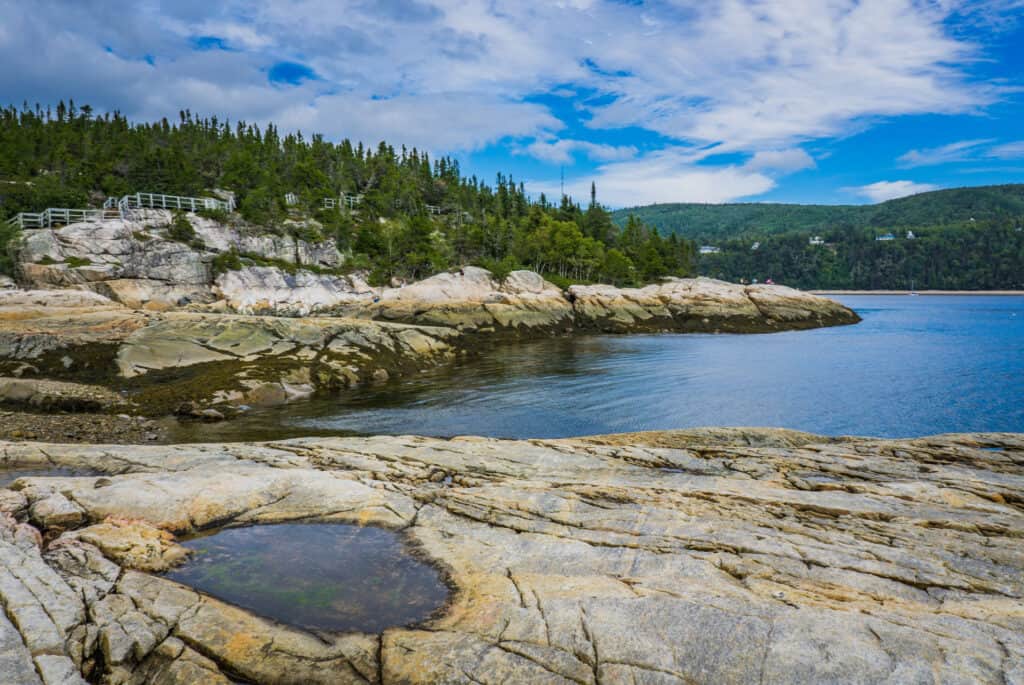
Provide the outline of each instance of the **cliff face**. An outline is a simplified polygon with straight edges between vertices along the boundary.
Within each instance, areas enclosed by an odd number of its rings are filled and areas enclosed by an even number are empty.
[[[171,212],[163,210],[137,210],[131,220],[112,219],[71,224],[62,228],[25,230],[14,250],[20,279],[28,288],[75,288],[96,291],[128,306],[164,309],[189,303],[213,301],[214,274],[212,264],[217,255],[231,249],[262,259],[321,268],[339,267],[343,260],[333,239],[311,242],[246,226],[226,225],[191,213],[188,218],[195,235],[192,239],[173,238]]]
[[[230,677],[256,683],[455,682],[728,682],[732,683],[913,682],[1017,683],[1024,677],[1024,435],[944,435],[914,440],[833,439],[779,430],[719,429],[545,441],[386,437],[288,440],[274,443],[144,447],[3,444],[0,465],[11,468],[95,469],[93,475],[24,477],[0,491],[0,661],[17,682],[75,682],[80,672],[95,682],[228,682]],[[456,592],[444,615],[419,628],[394,627],[380,634],[311,634],[262,618],[154,574],[184,556],[176,537],[223,526],[269,524],[286,521],[348,522],[402,529],[425,557],[447,570]]]

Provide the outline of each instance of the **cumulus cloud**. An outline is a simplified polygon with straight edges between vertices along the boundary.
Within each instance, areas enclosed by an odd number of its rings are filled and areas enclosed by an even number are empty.
[[[924,183],[918,183],[907,180],[898,180],[896,181],[882,181],[857,187],[845,188],[845,190],[869,199],[873,202],[880,202],[939,189],[936,185]]]

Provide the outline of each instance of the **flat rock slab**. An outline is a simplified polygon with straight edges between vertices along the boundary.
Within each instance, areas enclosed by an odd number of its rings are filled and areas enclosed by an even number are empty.
[[[23,478],[14,485],[12,511],[23,520],[46,503],[66,500],[83,512],[80,527],[68,531],[37,520],[47,546],[40,549],[32,527],[6,516],[1,539],[17,560],[0,586],[0,598],[11,625],[0,624],[0,661],[23,669],[27,659],[66,657],[94,682],[164,682],[365,683],[621,683],[1024,683],[1024,434],[950,435],[899,441],[824,437],[779,430],[715,429],[556,440],[512,441],[472,438],[371,437],[178,446],[101,446],[0,444],[5,464],[89,465],[107,476]],[[178,555],[175,537],[221,526],[302,520],[372,524],[402,530],[423,553],[447,571],[456,591],[444,616],[417,628],[392,627],[380,635],[308,633],[269,621],[150,573]]]

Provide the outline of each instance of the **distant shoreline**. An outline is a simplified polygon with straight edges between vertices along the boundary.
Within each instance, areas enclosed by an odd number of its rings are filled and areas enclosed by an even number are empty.
[[[1006,296],[1024,296],[1024,290],[920,290],[916,291],[904,290],[810,290],[809,292],[818,295],[909,295],[913,293],[924,296],[935,295],[945,295],[966,296],[973,295]]]

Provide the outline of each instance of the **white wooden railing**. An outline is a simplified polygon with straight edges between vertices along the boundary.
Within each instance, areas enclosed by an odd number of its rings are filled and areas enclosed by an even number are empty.
[[[48,208],[42,212],[36,213],[26,212],[20,213],[8,220],[8,224],[20,229],[49,228],[55,225],[65,225],[78,222],[116,218],[120,218],[121,214],[118,210],[109,208],[91,209]]]
[[[362,202],[364,197],[362,194],[352,195],[341,193],[338,198],[324,198],[322,204],[322,209],[334,209],[343,206],[347,206],[350,210]]]
[[[211,198],[203,198],[147,193],[136,193],[119,198],[113,197],[107,198],[102,209],[83,209],[49,208],[39,213],[24,212],[16,215],[8,220],[8,224],[19,229],[51,228],[55,225],[65,225],[76,222],[123,218],[127,218],[133,209],[163,209],[192,211],[209,210],[233,211],[235,202]]]

